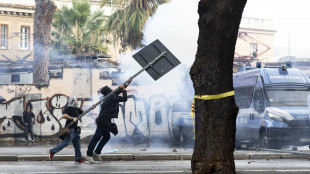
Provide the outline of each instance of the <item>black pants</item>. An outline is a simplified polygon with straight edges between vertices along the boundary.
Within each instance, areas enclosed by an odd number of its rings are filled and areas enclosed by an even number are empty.
[[[92,138],[88,147],[87,154],[87,156],[93,156],[93,152],[95,148],[96,147],[95,153],[97,154],[101,154],[102,149],[107,142],[109,141],[110,137],[110,132],[99,127],[97,127],[96,131]],[[96,144],[98,143],[98,145]],[[96,146],[97,145],[97,148]]]
[[[31,137],[31,139],[34,140],[33,135],[33,125],[30,123],[31,124],[27,123],[29,124],[25,124],[25,140],[29,141],[28,140],[28,134],[30,131]]]

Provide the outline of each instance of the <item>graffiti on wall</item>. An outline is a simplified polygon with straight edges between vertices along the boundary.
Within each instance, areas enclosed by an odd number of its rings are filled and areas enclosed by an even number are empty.
[[[150,138],[159,137],[172,138],[172,118],[171,107],[168,98],[163,95],[156,95],[152,96],[148,99],[136,97],[135,95],[129,95],[126,103],[120,103],[120,110],[118,118],[113,120],[117,124],[119,131],[117,138],[129,138],[137,142],[142,142]],[[50,97],[41,99],[33,99],[26,101],[26,97],[24,96],[13,98],[11,100],[0,103],[0,124],[1,128],[0,132],[0,136],[5,137],[24,134],[24,125],[22,117],[23,110],[26,103],[29,102],[33,105],[33,112],[35,116],[33,127],[34,135],[38,137],[56,137],[59,130],[65,125],[65,121],[62,117],[62,112],[67,104],[68,95],[60,94],[56,94]],[[97,107],[95,111],[92,111],[82,118],[79,124],[82,128],[81,138],[84,138],[93,134],[96,127],[95,122],[99,107]],[[82,100],[80,103],[80,108],[84,110],[88,109],[92,105],[85,105]]]
[[[14,88],[8,88],[7,91],[9,93],[14,93],[20,95],[25,95],[30,93],[31,89],[32,89],[30,85],[26,85],[24,86],[17,86]],[[2,87],[2,86],[0,87],[1,89]]]
[[[67,100],[67,96],[63,94],[56,94],[49,98],[39,99],[34,99],[26,101],[26,96],[16,97],[4,102],[0,103],[0,116],[1,122],[0,126],[1,126],[0,136],[9,136],[23,134],[24,130],[25,130],[23,120],[23,115],[24,107],[28,101],[30,103],[33,105],[33,112],[35,116],[33,127],[34,134],[40,137],[53,136],[57,135],[58,132],[62,125],[60,121],[62,114],[62,109],[66,106]]]

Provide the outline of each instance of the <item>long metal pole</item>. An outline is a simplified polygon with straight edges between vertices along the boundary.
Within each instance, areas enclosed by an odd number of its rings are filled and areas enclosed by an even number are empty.
[[[157,61],[161,58],[166,54],[166,51],[164,51],[151,62],[135,74],[128,79],[128,80],[123,83],[123,85],[124,85],[131,81],[145,70],[150,67]],[[92,110],[102,102],[104,102],[104,101],[118,90],[119,90],[120,87],[117,87],[116,89],[111,92],[106,96],[102,99],[100,100],[96,103],[91,106],[93,107],[91,107],[86,110],[80,115],[79,115],[77,119],[79,119],[85,115]],[[72,121],[71,123],[66,126],[66,127],[70,127],[73,123]]]

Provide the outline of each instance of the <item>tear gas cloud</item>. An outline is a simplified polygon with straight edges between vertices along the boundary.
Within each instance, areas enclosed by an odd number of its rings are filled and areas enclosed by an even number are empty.
[[[193,96],[193,89],[189,74],[189,70],[195,58],[197,46],[198,30],[198,15],[197,11],[198,5],[198,0],[189,1],[183,0],[173,0],[170,2],[159,6],[156,12],[147,22],[143,31],[144,36],[142,44],[147,45],[158,39],[181,61],[181,64],[156,81],[154,81],[145,71],[134,79],[134,82],[140,86],[154,86],[154,88],[149,92],[153,94],[163,94],[168,97],[172,97],[178,101],[178,96],[184,96],[185,93],[190,94],[191,99]],[[138,49],[134,50],[129,54],[122,54],[118,59],[120,64],[120,68],[126,73],[120,78],[123,82],[142,68],[131,56],[142,49],[139,47]],[[190,82],[186,86],[186,79]]]
[[[198,0],[187,1],[185,0],[173,0],[170,2],[159,6],[155,14],[149,18],[143,30],[143,35],[142,45],[148,45],[157,39],[163,43],[181,63],[181,64],[176,67],[156,81],[145,71],[134,79],[130,87],[135,88],[138,86],[138,95],[143,95],[147,101],[147,97],[157,95],[163,95],[168,98],[170,106],[177,104],[183,107],[181,111],[191,111],[191,104],[194,94],[192,83],[189,75],[190,67],[194,61],[197,47],[198,29],[198,15],[197,11],[198,7]],[[138,72],[142,67],[133,59],[133,55],[143,48],[139,48],[128,54],[122,54],[118,59],[120,65],[120,69],[124,72],[119,78],[124,83],[128,78]],[[156,138],[152,135],[151,141],[147,150],[148,151],[169,151],[169,143],[166,141],[168,137],[163,135]],[[154,134],[152,130],[150,134]],[[160,150],[157,148],[161,146]]]

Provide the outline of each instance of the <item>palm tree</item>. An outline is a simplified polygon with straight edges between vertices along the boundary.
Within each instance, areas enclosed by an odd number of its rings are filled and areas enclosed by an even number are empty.
[[[105,39],[104,35],[103,26],[104,19],[102,11],[96,11],[91,13],[90,7],[90,3],[86,0],[81,0],[72,2],[73,7],[70,8],[63,6],[60,11],[57,11],[54,16],[53,25],[55,29],[52,33],[53,38],[52,42],[52,46],[61,54],[66,54],[70,53],[74,54],[93,53],[104,52],[104,54],[107,50],[105,46]]]
[[[116,8],[114,13],[109,17],[106,23],[105,28],[109,33],[111,33],[116,40],[120,39],[123,50],[128,46],[134,48],[141,46],[141,42],[143,35],[142,30],[148,18],[156,12],[157,7],[161,4],[170,1],[168,0],[101,0],[101,6],[103,6],[109,2],[115,4]]]

